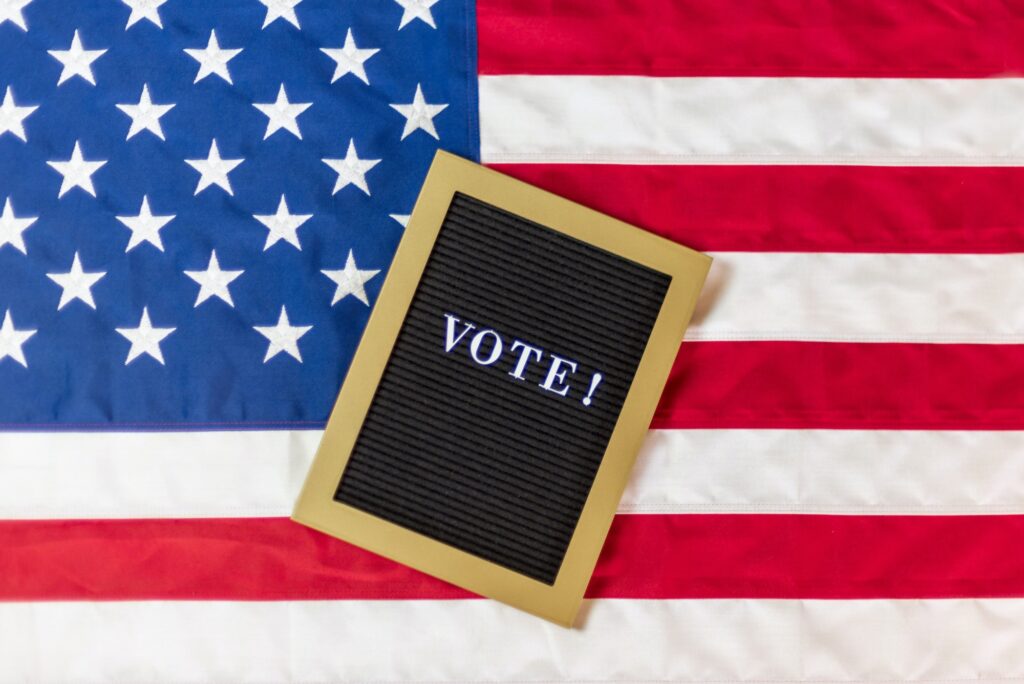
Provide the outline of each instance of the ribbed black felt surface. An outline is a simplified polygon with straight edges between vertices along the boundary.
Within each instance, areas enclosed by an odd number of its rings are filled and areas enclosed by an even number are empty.
[[[461,194],[453,201],[336,494],[335,499],[548,584],[553,584],[671,278]],[[446,354],[446,313],[500,333],[508,344],[516,338],[580,364],[567,378],[571,388],[566,398],[540,388],[550,363],[548,356],[528,366],[523,381],[509,376],[519,354],[507,351],[493,366],[475,364],[468,351],[469,335]],[[595,370],[604,375],[589,407],[582,404]]]

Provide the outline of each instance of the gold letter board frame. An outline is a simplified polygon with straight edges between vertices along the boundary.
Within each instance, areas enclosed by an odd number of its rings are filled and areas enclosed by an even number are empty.
[[[712,261],[710,257],[445,152],[437,153],[349,370],[293,514],[296,521],[469,590],[506,603],[565,626],[571,627]],[[517,377],[515,356],[507,350],[517,339],[528,361]],[[483,330],[494,330],[471,348],[469,340]],[[541,351],[531,357],[523,344]]]

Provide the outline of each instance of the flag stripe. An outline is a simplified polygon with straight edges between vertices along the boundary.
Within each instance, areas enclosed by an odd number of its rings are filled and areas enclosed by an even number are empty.
[[[819,514],[952,515],[1024,513],[1024,433],[1018,431],[736,430],[653,430],[649,434],[623,498],[619,512],[676,514],[683,513],[815,513]]]
[[[532,682],[731,682],[1005,682],[1024,675],[1024,632],[1006,627],[1024,621],[1024,600],[960,599],[945,601],[830,601],[728,600],[706,601],[589,601],[581,612],[582,632],[563,629],[491,601],[203,602],[149,602],[8,604],[0,607],[0,682],[41,681],[175,683],[232,682],[258,684],[269,682]],[[45,645],[61,645],[58,658]]]
[[[484,162],[682,164],[802,164],[1012,166],[1024,164],[1024,132],[1015,113],[1024,107],[1024,79],[658,78],[618,76],[513,76],[480,77],[481,154]]]
[[[945,0],[941,3],[868,0],[849,5],[822,1],[745,3],[741,0],[718,0],[713,3],[682,3],[669,0],[626,2],[619,0],[483,0],[478,3],[479,70],[485,74],[630,74],[654,76],[915,76],[978,77],[1024,71],[1024,16],[1010,4],[996,0]]]
[[[318,430],[280,430],[169,432],[0,433],[0,519],[262,517],[288,517],[323,433]]]
[[[851,516],[718,514],[714,515],[632,515],[616,517],[587,594],[596,598],[950,598],[966,596],[1018,596],[1024,593],[1024,555],[1010,552],[1024,533],[1024,516]],[[283,518],[258,519],[27,521],[0,522],[0,600],[231,599],[235,600],[336,599],[433,599],[466,597],[463,591]]]
[[[651,426],[658,428],[803,428],[981,430],[1024,429],[1024,345],[802,343],[798,342],[683,343]]]
[[[1024,433],[1018,431],[758,430],[653,430],[649,434],[619,507],[619,513],[771,513],[944,515],[1024,514]],[[0,518],[30,520],[91,519],[288,517],[321,434],[312,430],[289,432],[169,432],[156,441],[149,433],[116,433],[0,434]]]
[[[573,164],[498,164],[495,169],[694,248],[705,251],[940,252],[1024,252],[1024,167],[868,167],[844,166],[702,166]]]
[[[689,340],[792,340],[849,342],[1024,343],[1024,312],[1017,289],[1005,286],[1024,274],[1024,254],[892,254],[717,252],[686,336]]]

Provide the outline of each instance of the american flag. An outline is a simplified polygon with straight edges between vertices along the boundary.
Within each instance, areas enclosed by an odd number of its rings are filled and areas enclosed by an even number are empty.
[[[1024,199],[1024,5],[1004,0],[769,0],[478,0],[0,0],[0,518],[0,682],[708,682],[1007,681],[1024,678]],[[434,150],[440,146],[715,255],[716,262],[588,593],[579,630],[565,631],[293,524],[287,517]]]

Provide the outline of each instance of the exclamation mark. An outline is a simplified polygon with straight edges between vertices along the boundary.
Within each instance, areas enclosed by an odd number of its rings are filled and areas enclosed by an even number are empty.
[[[596,390],[597,387],[603,378],[602,373],[595,373],[591,379],[590,388],[586,396],[582,400],[583,405],[588,406],[591,404],[591,398]]]

